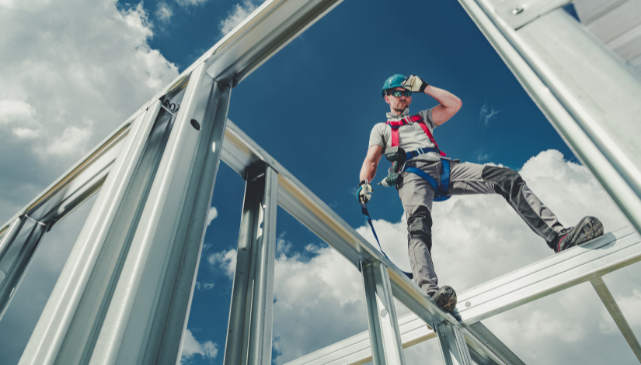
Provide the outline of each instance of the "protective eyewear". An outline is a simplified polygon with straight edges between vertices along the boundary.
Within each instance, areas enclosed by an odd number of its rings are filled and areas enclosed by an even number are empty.
[[[387,90],[385,94],[390,95],[398,98],[399,97],[403,96],[407,97],[411,97],[412,93],[411,91],[407,90]]]

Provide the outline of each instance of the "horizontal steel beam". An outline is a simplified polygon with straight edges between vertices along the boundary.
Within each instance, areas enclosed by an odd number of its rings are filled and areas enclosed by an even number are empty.
[[[467,325],[469,325],[527,303],[590,280],[593,276],[601,276],[641,260],[641,238],[631,226],[613,233],[609,233],[586,244],[581,246],[550,257],[467,291],[459,295],[458,318]]]
[[[613,233],[609,233],[584,245],[550,257],[464,292],[459,295],[459,302],[455,316],[464,324],[466,336],[469,332],[477,338],[481,337],[490,354],[497,357],[491,361],[500,364],[499,359],[509,364],[520,364],[518,358],[499,342],[488,340],[493,337],[485,327],[480,327],[480,321],[519,306],[606,274],[637,262],[641,260],[641,238],[631,226]],[[350,359],[349,363],[360,363],[371,357],[370,349],[363,346],[368,342],[368,332],[360,334],[293,361],[287,365],[315,364],[314,365],[338,363],[339,359]],[[403,345],[407,347],[435,337],[422,331],[405,331],[401,328]],[[426,323],[414,313],[398,318],[402,328],[419,328]],[[472,337],[468,337],[468,344],[473,351]]]
[[[235,28],[206,52],[193,64],[187,68],[167,87],[157,94],[152,101],[168,93],[202,63],[205,63],[207,72],[211,77],[220,82],[232,81],[234,87],[253,71],[322,17],[343,0],[267,0]]]
[[[369,332],[366,331],[359,334],[287,363],[286,365],[301,365],[306,364],[310,365],[333,364],[351,364],[349,365],[363,364],[372,361],[372,357],[369,336]],[[399,330],[404,348],[436,337],[436,333],[426,325],[424,321],[416,320],[415,315],[407,315],[398,318]]]

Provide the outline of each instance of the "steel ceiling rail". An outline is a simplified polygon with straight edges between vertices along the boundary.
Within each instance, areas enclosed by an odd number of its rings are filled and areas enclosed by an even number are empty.
[[[197,67],[202,63],[206,63],[206,73],[219,82],[233,81],[234,87],[254,70],[339,4],[343,0],[267,0],[258,8],[198,59],[197,61],[186,69],[167,87],[157,94],[152,100],[157,99],[168,93]]]
[[[547,258],[466,291],[460,294],[456,317],[462,322],[466,330],[478,336],[478,331],[487,332],[484,327],[477,327],[481,320],[497,315],[513,308],[547,296],[635,263],[641,260],[641,237],[631,226],[609,234],[584,245]],[[360,364],[366,362],[371,356],[370,348],[363,345],[369,342],[367,331],[290,362],[286,365],[316,365],[337,363],[343,359],[349,359],[349,364]],[[425,327],[425,322],[414,314],[408,314],[398,319],[401,329],[403,346],[408,347],[412,345],[435,337]],[[494,353],[506,351],[502,348],[489,351]],[[510,354],[503,356],[510,358]],[[485,340],[486,346],[489,340]]]

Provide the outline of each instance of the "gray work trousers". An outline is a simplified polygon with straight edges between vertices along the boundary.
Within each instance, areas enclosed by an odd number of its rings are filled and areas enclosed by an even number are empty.
[[[467,163],[452,162],[448,195],[481,194],[501,194],[531,229],[545,240],[551,248],[563,227],[552,212],[536,197],[516,171],[508,168]],[[428,294],[438,290],[438,280],[431,257],[431,248],[432,244],[431,231],[432,223],[431,212],[434,195],[434,190],[428,182],[416,174],[404,172],[401,181],[397,187],[405,211],[408,227],[408,250],[414,281]],[[413,166],[427,172],[440,184],[441,162],[417,161],[407,161],[406,167]]]

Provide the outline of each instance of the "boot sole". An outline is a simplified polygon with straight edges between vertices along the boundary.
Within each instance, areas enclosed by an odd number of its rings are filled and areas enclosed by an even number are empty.
[[[456,307],[457,303],[457,295],[453,288],[448,286],[444,286],[436,292],[436,296],[432,298],[438,306],[445,310],[445,311],[449,312],[453,311]]]

